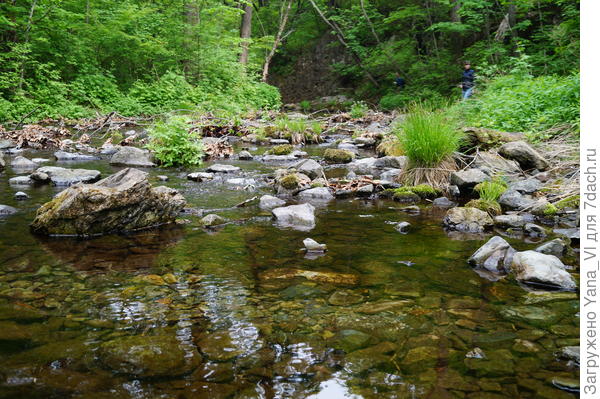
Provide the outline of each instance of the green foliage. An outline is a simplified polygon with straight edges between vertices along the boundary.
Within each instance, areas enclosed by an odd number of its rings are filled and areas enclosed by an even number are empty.
[[[420,104],[415,104],[410,109],[409,113],[404,120],[395,128],[395,132],[402,147],[403,152],[408,158],[411,166],[425,168],[434,168],[453,154],[458,148],[463,135],[443,114],[438,111],[433,111]]]
[[[311,109],[311,105],[310,101],[306,100],[304,100],[299,103],[299,105],[300,107],[303,112],[309,112]]]
[[[269,154],[276,155],[286,155],[290,154],[293,150],[293,146],[289,144],[282,144],[284,145],[279,145],[275,146],[266,152]]]
[[[415,186],[404,186],[397,189],[392,190],[393,195],[392,196],[393,198],[400,197],[405,197],[410,198],[411,196],[405,194],[412,194],[416,195],[420,198],[425,199],[432,199],[437,197],[441,195],[441,191],[427,184],[420,184]]]
[[[351,117],[356,119],[361,118],[365,116],[369,110],[368,106],[363,102],[355,102],[350,109],[350,113]]]
[[[560,125],[569,125],[572,131],[577,131],[579,124],[579,74],[564,77],[552,76],[533,77],[514,75],[499,77],[492,80],[481,94],[476,98],[457,104],[453,111],[458,113],[468,124],[493,128],[505,131],[524,131],[529,133],[531,139],[537,140],[548,138],[544,131]]]
[[[474,190],[478,192],[480,199],[489,202],[497,201],[500,197],[507,189],[507,183],[501,178],[497,177],[490,181],[485,181],[476,185]]]
[[[329,148],[331,149],[326,149],[323,156],[326,161],[337,164],[349,163],[354,159],[355,155],[351,152],[347,150],[341,149],[333,149]]]
[[[468,202],[464,207],[470,207],[478,209],[488,213],[488,214],[492,216],[496,216],[502,214],[502,209],[498,202],[494,200],[488,200],[479,198],[481,199],[475,199]]]
[[[182,116],[171,116],[165,121],[156,122],[149,130],[150,143],[146,147],[153,152],[155,157],[161,165],[166,167],[175,166],[194,166],[202,164],[203,148],[201,138],[189,132],[189,118]]]

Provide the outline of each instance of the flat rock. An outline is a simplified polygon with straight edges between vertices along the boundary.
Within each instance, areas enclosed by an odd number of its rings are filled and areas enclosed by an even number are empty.
[[[516,161],[507,159],[494,152],[479,152],[476,156],[473,162],[473,166],[484,171],[489,171],[491,175],[498,174],[507,174],[511,175],[520,173],[521,169],[519,165]]]
[[[351,274],[332,272],[325,272],[292,268],[276,268],[260,273],[259,278],[260,280],[287,279],[291,279],[299,277],[302,277],[308,280],[323,283],[346,285],[355,285],[359,283],[359,276]]]
[[[9,179],[9,184],[12,185],[19,185],[23,186],[27,185],[31,185],[35,183],[36,182],[29,177],[31,176],[17,176]]]
[[[73,169],[51,166],[47,166],[36,169],[36,176],[43,174],[47,175],[50,181],[53,184],[57,186],[69,186],[78,183],[89,183],[97,181],[101,175],[100,171],[84,169]],[[35,181],[35,176],[31,176]]]
[[[208,180],[212,180],[214,179],[214,175],[213,173],[201,172],[194,172],[187,175],[187,179],[190,180],[200,182]]]
[[[311,159],[306,159],[308,160],[303,160],[294,165],[294,168],[299,172],[308,176],[312,179],[319,178],[323,176],[323,169],[321,165],[317,162]]]
[[[544,170],[549,166],[548,162],[534,149],[530,145],[523,141],[515,141],[503,144],[498,151],[500,155],[508,159],[515,160],[525,170],[533,169]]]
[[[36,216],[31,226],[33,232],[46,235],[68,235],[85,236],[138,230],[173,222],[185,205],[185,199],[176,190],[162,186],[153,188],[148,181],[148,174],[136,169],[126,168],[94,184],[75,184],[60,193],[37,210]]]
[[[543,254],[535,251],[529,251],[519,252],[514,255],[511,268],[514,273],[517,280],[524,283],[543,287],[558,288],[566,290],[575,290],[577,287],[576,283],[572,276],[565,270],[565,266],[556,256]]]
[[[327,248],[326,244],[321,244],[314,240],[310,238],[307,238],[303,240],[303,244],[306,250],[310,252],[322,252],[326,251]]]
[[[234,173],[240,171],[240,168],[233,165],[223,164],[215,164],[210,166],[207,170],[208,172],[219,173]]]
[[[265,210],[269,210],[280,207],[284,206],[286,202],[283,200],[273,196],[267,195],[265,195],[260,198],[259,203],[259,208]]]
[[[271,139],[269,140],[270,144],[276,145],[289,144],[289,140],[285,139]]]
[[[522,180],[516,182],[509,185],[508,189],[511,190],[517,191],[523,194],[531,194],[541,189],[542,188],[542,184],[539,179],[533,178]]]
[[[448,229],[462,232],[475,233],[482,232],[493,227],[493,219],[485,212],[475,208],[459,207],[455,207],[448,211],[443,221],[443,225]]]
[[[358,175],[374,174],[378,172],[377,159],[378,158],[370,157],[368,158],[364,158],[353,161],[347,164],[348,170],[352,171]]]
[[[432,204],[434,207],[445,208],[449,208],[456,207],[457,203],[450,200],[446,197],[439,197],[434,200]]]
[[[472,189],[476,185],[484,181],[489,181],[490,177],[479,169],[474,169],[469,169],[453,172],[450,179],[452,185],[456,185],[460,189]]]
[[[304,231],[310,230],[316,226],[315,217],[314,213],[315,209],[311,204],[306,203],[299,205],[293,205],[285,207],[274,208],[272,212],[276,219],[278,224],[283,227],[290,227]]]
[[[113,154],[110,160],[110,165],[121,165],[141,167],[151,167],[156,166],[152,160],[152,154],[148,151],[144,150],[134,147],[126,146],[122,146],[117,152]]]
[[[515,190],[507,190],[499,197],[498,202],[504,208],[520,210],[527,209],[531,209],[535,205],[535,200],[528,198],[524,196],[519,192]]]
[[[55,158],[59,161],[85,161],[98,160],[99,158],[95,156],[87,154],[73,153],[68,152],[64,151],[58,151],[54,153]]]
[[[520,228],[524,226],[527,222],[527,220],[524,216],[516,214],[508,214],[504,215],[499,215],[494,217],[494,224],[497,226],[507,228]]]
[[[302,201],[313,202],[311,201],[324,202],[329,201],[334,199],[334,197],[331,193],[329,189],[325,187],[317,187],[301,191],[298,195],[299,200]]]

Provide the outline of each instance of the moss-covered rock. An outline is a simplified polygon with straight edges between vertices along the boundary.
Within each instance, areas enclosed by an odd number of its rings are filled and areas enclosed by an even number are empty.
[[[290,190],[296,189],[299,188],[300,182],[300,180],[297,174],[290,174],[283,177],[279,180],[279,184],[284,188]]]
[[[483,211],[487,213],[492,216],[502,215],[502,210],[500,205],[495,201],[488,201],[480,199],[475,199],[468,202],[465,207],[471,208],[475,208]]]
[[[424,199],[433,199],[439,197],[442,193],[438,190],[429,185],[425,184],[420,184],[420,185],[409,187],[407,187],[409,190],[416,194],[420,197]]]
[[[337,164],[348,163],[353,160],[355,156],[353,152],[341,149],[327,149],[324,153],[324,159],[328,162]]]
[[[290,154],[293,150],[293,146],[289,144],[284,144],[280,145],[277,145],[270,149],[267,153],[273,155],[286,155]]]

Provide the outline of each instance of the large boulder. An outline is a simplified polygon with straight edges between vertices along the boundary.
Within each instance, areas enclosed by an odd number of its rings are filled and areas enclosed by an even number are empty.
[[[317,162],[311,159],[306,159],[308,160],[303,160],[294,165],[295,169],[299,172],[308,176],[312,179],[319,178],[323,176],[323,169],[321,165]]]
[[[489,172],[491,175],[500,173],[501,174],[517,174],[521,172],[521,169],[519,165],[516,161],[506,159],[494,152],[478,152],[473,162],[473,167]]]
[[[279,225],[286,227],[291,227],[298,230],[307,231],[315,227],[315,217],[314,213],[315,209],[311,204],[306,203],[306,204],[288,206],[286,207],[281,207],[273,209],[272,212],[276,219]]]
[[[37,169],[30,177],[37,182],[46,183],[52,182],[51,183],[57,186],[69,186],[78,183],[90,183],[99,180],[101,172],[96,170],[80,169],[73,169],[51,166],[46,166]]]
[[[517,161],[521,167],[525,170],[533,169],[544,170],[549,166],[548,161],[545,159],[534,149],[530,145],[523,141],[516,141],[503,144],[498,151],[501,156]]]
[[[489,181],[490,177],[479,169],[467,169],[451,173],[451,184],[456,185],[460,190],[467,189],[472,189],[476,185],[485,181]]]
[[[32,232],[48,235],[73,235],[80,236],[99,235],[114,232],[133,231],[173,222],[186,203],[184,198],[176,190],[162,186],[153,188],[148,181],[148,174],[136,169],[126,168],[94,184],[76,184],[61,192],[51,201],[39,208],[31,226]]]
[[[493,221],[489,214],[476,208],[457,207],[449,210],[443,220],[443,224],[447,229],[471,233],[480,233],[493,227]]]
[[[182,343],[175,336],[128,336],[116,338],[102,344],[98,351],[99,360],[111,370],[138,377],[163,377],[184,375],[192,371],[201,363],[201,357],[194,345]]]
[[[513,256],[516,252],[510,245],[509,243],[499,236],[494,236],[485,244],[476,251],[468,260],[469,264],[486,270],[496,274],[505,274],[509,271]]]
[[[152,160],[152,154],[148,151],[144,150],[134,147],[125,146],[120,148],[117,152],[113,154],[110,160],[110,164],[115,165],[121,165],[141,167],[151,167],[156,166]]]
[[[565,270],[565,266],[556,256],[543,254],[538,252],[529,250],[530,251],[519,252],[514,255],[511,267],[517,280],[524,283],[537,286],[556,288],[567,290],[575,290],[577,287],[576,283],[572,276]]]

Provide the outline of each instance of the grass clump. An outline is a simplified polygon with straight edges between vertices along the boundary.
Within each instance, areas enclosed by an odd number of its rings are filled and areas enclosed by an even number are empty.
[[[409,160],[408,164],[399,177],[400,181],[408,185],[428,184],[437,188],[446,187],[451,173],[456,170],[456,164],[452,157],[453,153],[457,151],[464,134],[456,128],[453,123],[438,111],[434,111],[421,104],[416,104],[411,107],[407,116],[397,127],[395,131],[402,150]]]
[[[385,156],[400,156],[404,155],[404,152],[397,136],[392,134],[393,135],[388,135],[383,138],[376,148],[377,154]]]
[[[274,137],[289,139],[293,144],[316,143],[320,143],[321,141],[322,126],[317,121],[309,125],[309,122],[303,119],[290,119],[285,116],[276,119],[274,123],[274,128],[268,129],[268,134]]]
[[[293,150],[293,146],[289,144],[283,144],[275,146],[266,152],[269,154],[276,155],[286,155],[290,154]]]
[[[156,122],[149,130],[149,136],[150,140],[147,148],[153,152],[155,157],[161,166],[169,167],[174,166],[196,166],[201,164],[204,153],[202,143],[200,137],[196,134],[189,133],[189,118],[182,116],[172,116],[165,121]]]
[[[566,208],[578,208],[580,205],[580,196],[578,195],[574,195],[563,199],[559,201],[554,204],[555,206],[558,210],[562,210]]]
[[[324,159],[328,162],[337,164],[348,163],[354,159],[355,155],[350,151],[345,150],[341,149],[327,149],[324,153]]]
[[[365,116],[369,110],[368,106],[363,102],[361,101],[362,102],[357,102],[353,103],[350,109],[350,114],[352,118],[357,119],[361,118]]]
[[[473,189],[478,192],[481,199],[485,201],[492,202],[497,201],[503,193],[507,190],[507,186],[506,182],[502,179],[498,177],[490,181],[485,181],[476,185]]]
[[[304,100],[299,103],[300,109],[304,112],[309,112],[311,109],[311,102],[307,100]]]
[[[475,199],[468,202],[464,207],[476,208],[483,211],[488,213],[491,217],[492,216],[502,215],[502,210],[500,205],[497,201],[493,200],[486,200],[479,198],[481,199]]]

